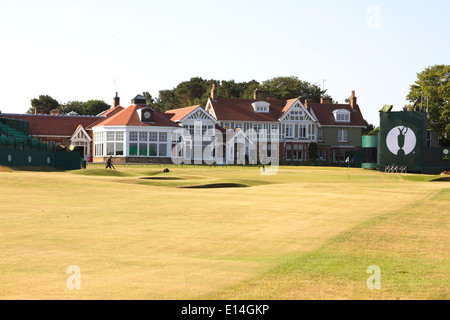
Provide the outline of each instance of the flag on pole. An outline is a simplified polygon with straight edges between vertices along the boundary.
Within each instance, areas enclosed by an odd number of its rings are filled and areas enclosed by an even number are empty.
[[[416,107],[418,107],[420,103],[421,106],[422,100],[422,93],[419,98],[415,101],[414,105],[413,110],[417,110]],[[422,108],[420,107],[420,111],[423,111],[421,110]]]

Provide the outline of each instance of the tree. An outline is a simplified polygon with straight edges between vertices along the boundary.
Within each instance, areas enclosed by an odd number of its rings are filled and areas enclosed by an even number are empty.
[[[259,82],[255,80],[250,80],[252,81],[239,83],[239,84],[241,87],[241,94],[239,98],[246,99],[253,99],[255,90],[260,88],[260,84]]]
[[[275,98],[284,100],[302,97],[302,98],[311,99],[315,102],[320,102],[321,97],[330,97],[326,94],[325,96],[326,90],[322,90],[318,85],[303,81],[294,76],[288,77],[276,77],[272,79],[264,81],[260,87],[260,89],[266,90],[269,96],[273,96]]]
[[[155,101],[150,93],[146,91],[147,92],[143,92],[143,96],[146,98],[147,104],[148,105],[150,106],[154,104],[155,102]]]
[[[218,87],[218,97],[227,98],[233,98],[252,99],[253,97],[254,90],[257,89],[260,84],[256,80],[252,80],[248,82],[242,82],[238,83],[233,80],[228,81],[220,81]]]
[[[237,82],[234,80],[224,81],[226,80],[205,79],[198,77],[192,77],[190,80],[179,83],[175,88],[166,90],[161,90],[157,99],[153,99],[147,91],[143,93],[147,100],[147,104],[159,112],[164,112],[169,109],[180,108],[195,105],[200,105],[204,108],[210,96],[211,89],[214,83],[217,90],[217,96],[221,98],[232,98],[253,99],[255,89],[262,89],[268,91],[268,94],[278,99],[289,99],[301,97],[312,99],[316,102],[319,102],[321,97],[330,97],[325,94],[326,90],[322,90],[317,85],[302,81],[295,77],[278,77],[266,81],[261,84],[255,80],[244,82]]]
[[[198,104],[202,102],[202,98],[208,90],[207,89],[207,82],[209,81],[203,79],[199,77],[193,77],[189,81],[181,82],[175,89],[175,94],[177,98],[179,105],[184,107],[193,105]]]
[[[376,127],[376,128],[369,132],[367,135],[378,135],[379,131],[380,131],[380,127]]]
[[[413,103],[423,94],[423,107],[426,111],[428,102],[428,128],[436,132],[439,136],[442,144],[447,144],[450,138],[450,85],[449,81],[450,75],[450,65],[436,65],[428,67],[417,75],[417,79],[414,84],[410,86],[410,91],[406,98]]]
[[[29,114],[34,114],[36,109],[45,114],[49,114],[52,110],[59,109],[60,105],[59,102],[48,95],[40,95],[38,99],[35,98],[31,100],[31,103],[32,107],[26,112]]]
[[[370,135],[370,134],[374,129],[375,131],[375,128],[373,124],[369,124],[366,120],[364,120],[366,125],[366,128],[364,129],[362,129],[362,135]]]
[[[101,100],[90,100],[86,102],[76,101],[70,101],[67,103],[62,105],[60,109],[62,114],[67,114],[71,112],[75,112],[80,115],[89,115],[94,116],[99,114],[104,111],[109,109],[111,106],[103,101]]]
[[[82,115],[84,111],[84,102],[78,101],[70,101],[65,104],[61,105],[60,110],[62,115],[63,114],[67,114],[71,112],[75,112],[80,115]]]
[[[159,92],[159,97],[157,103],[158,107],[159,105],[159,110],[157,111],[163,112],[170,109],[179,108],[179,102],[174,90],[162,90],[160,91]]]
[[[84,105],[84,110],[83,115],[90,115],[94,116],[99,114],[104,111],[108,110],[112,106],[101,100],[88,100]]]

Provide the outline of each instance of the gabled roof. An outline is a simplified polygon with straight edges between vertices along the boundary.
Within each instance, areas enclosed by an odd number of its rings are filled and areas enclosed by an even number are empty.
[[[140,119],[137,111],[142,108],[147,107],[146,105],[130,105],[130,106],[108,118],[95,124],[93,127],[104,126],[154,126],[179,127],[179,125],[169,119],[163,114],[154,110],[153,115],[154,123],[142,123]]]
[[[297,105],[306,112],[306,114],[313,122],[317,122],[317,118],[306,108],[300,100],[301,99],[292,99],[287,101],[286,105],[283,109],[281,114],[280,115],[279,120],[284,120],[285,116],[289,113],[290,109]]]
[[[172,121],[180,121],[190,114],[195,110],[201,106],[198,105],[194,105],[196,106],[192,106],[183,108],[169,110],[165,111],[165,115]]]
[[[214,100],[210,99],[208,103],[212,105],[213,109],[218,121],[249,121],[272,122],[277,122],[287,104],[289,100],[283,100],[267,99],[262,101],[270,104],[269,113],[258,113],[254,111],[252,104],[262,100],[246,99],[239,99],[217,98]]]
[[[215,118],[213,117],[203,109],[200,105],[195,105],[197,106],[193,106],[182,108],[169,110],[165,112],[165,115],[172,121],[177,122],[181,122],[184,120],[189,119],[190,116],[197,113],[197,112],[201,112],[203,116],[207,118],[216,123],[217,122]]]
[[[90,141],[92,140],[88,133],[86,131],[83,127],[82,125],[79,125],[76,129],[71,138],[71,140],[75,139],[76,135],[80,132],[82,132],[85,137]]]
[[[80,124],[85,128],[94,122],[103,118],[98,116],[79,116],[57,115],[26,114],[2,114],[3,117],[29,121],[31,135],[46,136],[64,136],[71,137]]]
[[[312,110],[312,111],[322,126],[338,126],[347,127],[351,126],[362,127],[366,127],[365,121],[358,105],[354,109],[349,104],[313,103],[307,102],[307,109]],[[336,122],[332,111],[344,109],[350,112],[350,123]]]
[[[295,102],[299,100],[297,99],[292,99],[287,101],[285,106],[283,108],[279,116],[280,119],[284,116],[295,103]]]

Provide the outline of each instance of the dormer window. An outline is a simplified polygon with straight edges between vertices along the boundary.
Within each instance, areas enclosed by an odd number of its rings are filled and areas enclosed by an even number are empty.
[[[257,101],[259,102],[254,102],[252,105],[255,112],[258,113],[269,113],[269,110],[270,104],[266,102],[262,101]]]
[[[345,109],[341,109],[333,111],[333,114],[336,122],[343,123],[350,123],[350,111],[349,111]]]

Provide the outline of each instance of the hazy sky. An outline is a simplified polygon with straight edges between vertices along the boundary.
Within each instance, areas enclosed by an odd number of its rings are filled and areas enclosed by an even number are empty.
[[[118,1],[76,0],[38,1],[0,0],[0,110],[5,113],[24,113],[30,106],[30,100],[43,94],[50,95],[61,103],[74,100],[102,99],[111,105],[115,90],[119,92],[122,106],[128,106],[135,95],[147,90],[156,97],[159,90],[171,89],[181,82],[196,76],[208,79],[247,81],[254,79],[261,82],[276,76],[296,76],[303,80],[323,86],[324,81],[328,94],[342,104],[354,89],[364,116],[369,122],[378,125],[378,111],[385,104],[393,104],[397,111],[403,106],[410,86],[416,79],[416,74],[428,66],[450,63],[450,5],[448,0],[437,1],[366,1],[238,0],[216,1],[190,0],[142,1],[136,0]]]

